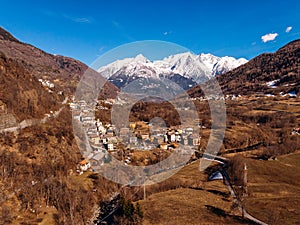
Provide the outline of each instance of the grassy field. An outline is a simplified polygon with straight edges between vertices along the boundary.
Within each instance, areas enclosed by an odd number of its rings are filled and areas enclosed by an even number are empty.
[[[158,224],[252,224],[251,222],[243,219],[237,210],[232,210],[232,199],[227,188],[222,181],[217,181],[207,182],[207,176],[204,172],[200,173],[198,169],[199,161],[197,161],[182,169],[175,175],[165,182],[168,183],[173,183],[177,182],[179,188],[169,190],[165,190],[155,193],[151,193],[151,186],[147,187],[147,199],[139,201],[142,206],[144,213],[143,225]],[[278,157],[277,160],[266,161],[250,159],[247,159],[248,171],[248,185],[249,195],[244,202],[247,212],[259,219],[269,224],[299,224],[300,220],[300,152]]]
[[[164,182],[172,184],[177,183],[179,188],[151,194],[152,186],[147,187],[147,192],[148,196],[146,200],[139,201],[144,211],[144,219],[143,224],[147,225],[154,224],[170,224],[174,225],[191,224],[249,224],[251,221],[243,220],[241,217],[236,211],[231,212],[232,199],[226,185],[223,184],[223,181],[217,181],[207,182],[207,175],[203,172],[199,172],[199,161],[197,161],[182,169],[176,174]]]
[[[300,152],[291,154],[278,157],[278,159],[273,161],[261,161],[248,159],[249,174],[248,178],[249,182],[248,187],[250,194],[245,203],[247,210],[258,218],[270,224],[300,224],[300,181],[299,177],[300,171]]]
[[[205,190],[186,188],[181,188],[152,195],[146,200],[140,202],[145,212],[143,225],[154,224],[173,224],[171,225],[182,224],[239,224],[242,222],[240,217],[231,215],[229,215],[231,205],[231,201],[225,197],[229,193],[218,184],[214,187],[212,187]]]

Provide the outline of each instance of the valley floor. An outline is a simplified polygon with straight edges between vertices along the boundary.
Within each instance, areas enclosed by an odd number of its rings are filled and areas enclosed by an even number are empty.
[[[227,187],[222,181],[216,181],[206,182],[206,175],[198,170],[199,161],[196,161],[180,171],[170,179],[187,184],[188,180],[192,179],[197,182],[189,184],[179,188],[152,194],[148,194],[147,199],[139,201],[144,211],[143,225],[158,224],[242,224],[251,224],[252,222],[246,219],[243,219],[241,213],[236,209],[232,208],[233,202]],[[298,224],[300,220],[300,196],[300,180],[297,178],[300,171],[300,152],[298,152],[278,157],[277,160],[267,161],[247,158],[247,164],[249,169],[248,184],[249,196],[244,199],[243,203],[247,212],[262,221],[268,224]],[[151,186],[148,188],[151,193]]]
[[[221,181],[215,181],[207,182],[207,175],[203,172],[199,172],[199,161],[196,161],[181,170],[170,179],[170,183],[174,183],[175,179],[180,188],[164,191],[151,195],[151,185],[149,188],[150,196],[148,192],[147,200],[141,200],[140,203],[144,211],[144,219],[143,224],[147,225],[154,224],[225,224],[252,224],[247,219],[243,219],[237,210],[232,210],[232,198],[226,184]]]

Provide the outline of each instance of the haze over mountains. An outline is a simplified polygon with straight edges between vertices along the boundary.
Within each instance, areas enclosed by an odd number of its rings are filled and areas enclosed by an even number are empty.
[[[228,56],[222,57],[218,57],[211,54],[202,54],[198,55],[188,52],[168,56],[162,60],[153,61],[152,62],[141,54],[136,56],[135,58],[127,58],[113,62],[98,69],[98,72],[118,87],[121,88],[127,85],[134,80],[138,78],[147,78],[158,79],[162,77],[169,79],[176,83],[185,89],[189,89],[199,83],[202,83],[214,77],[225,73],[247,62],[247,60],[243,58],[237,59]]]

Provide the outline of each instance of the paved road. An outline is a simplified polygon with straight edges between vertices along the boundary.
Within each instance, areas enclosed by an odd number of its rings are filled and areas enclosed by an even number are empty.
[[[234,199],[235,203],[239,204],[238,205],[238,208],[240,212],[244,215],[245,218],[247,218],[252,221],[258,224],[263,225],[267,225],[269,224],[265,223],[262,221],[256,218],[251,215],[243,208],[241,203],[238,199],[233,189],[229,183],[228,182],[227,180],[227,185],[229,190],[231,194]]]
[[[261,225],[269,225],[265,223],[256,218],[251,215],[243,208],[241,203],[238,199],[230,182],[229,177],[225,170],[223,168],[221,172],[225,180],[227,185],[232,197],[233,197],[234,201],[234,202],[238,204],[238,208],[239,210],[244,216],[245,217],[254,222]],[[212,161],[217,162],[225,166],[228,161],[228,158],[226,158],[209,154],[208,153],[204,153],[202,159]]]
[[[58,111],[55,111],[51,117],[49,117],[46,115],[41,119],[27,119],[22,121],[17,125],[19,126],[11,127],[3,129],[0,130],[0,133],[9,132],[16,132],[22,129],[39,124],[41,124],[46,123],[49,119],[53,118],[57,118],[61,112],[64,108],[69,98],[70,97],[66,97],[62,103],[63,104]]]
[[[244,217],[258,224],[263,225],[267,225],[269,224],[265,223],[262,221],[249,214],[242,206],[242,204],[237,197],[232,186],[230,182],[229,177],[225,170],[220,171],[225,179],[227,185],[232,197],[233,197],[234,201],[234,203],[237,203],[239,211],[244,215]]]

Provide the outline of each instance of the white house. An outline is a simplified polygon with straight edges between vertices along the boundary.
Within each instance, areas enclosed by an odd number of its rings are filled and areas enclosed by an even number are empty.
[[[193,128],[189,127],[186,129],[186,134],[193,134]]]
[[[175,141],[177,142],[181,142],[181,136],[179,132],[177,132],[179,131],[175,132]]]
[[[87,171],[90,167],[91,169],[91,165],[90,162],[86,159],[82,160],[79,164],[79,167],[82,172],[83,172]]]
[[[171,133],[173,134],[170,134],[170,140],[171,142],[175,142],[176,141],[176,137],[175,133]]]
[[[164,142],[168,142],[168,136],[166,135],[164,135]]]
[[[114,149],[114,144],[112,143],[108,143],[107,145],[108,151],[113,151]]]
[[[105,134],[106,132],[106,130],[104,126],[100,125],[97,124],[97,127],[100,134]]]

